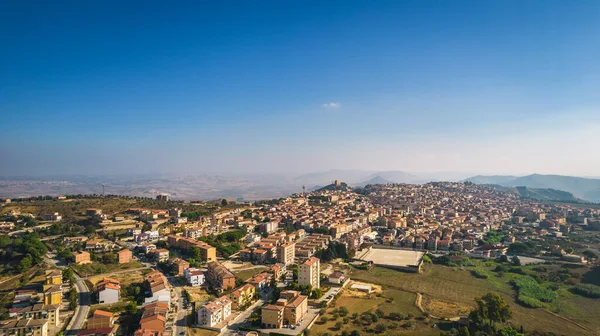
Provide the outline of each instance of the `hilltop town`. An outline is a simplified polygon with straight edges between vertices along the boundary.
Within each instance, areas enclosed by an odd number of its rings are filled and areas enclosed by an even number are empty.
[[[340,181],[311,192],[300,192],[284,198],[254,202],[235,202],[222,199],[213,202],[172,200],[165,194],[154,198],[76,195],[2,200],[0,221],[1,275],[0,330],[2,335],[195,335],[332,335],[457,333],[486,327],[472,316],[475,299],[489,293],[497,293],[515,313],[498,323],[520,333],[593,335],[598,323],[592,316],[600,309],[598,271],[600,206],[533,201],[495,188],[467,182],[435,182],[424,184],[373,184],[355,189]],[[544,315],[543,325],[530,317]]]

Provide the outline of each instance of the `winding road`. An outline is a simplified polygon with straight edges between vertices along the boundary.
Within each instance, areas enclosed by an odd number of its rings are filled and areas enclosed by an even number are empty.
[[[90,309],[90,304],[91,302],[89,289],[87,287],[83,279],[75,274],[76,284],[75,282],[75,287],[78,293],[78,298],[79,302],[70,323],[67,327],[65,334],[68,335],[77,335],[83,327]]]

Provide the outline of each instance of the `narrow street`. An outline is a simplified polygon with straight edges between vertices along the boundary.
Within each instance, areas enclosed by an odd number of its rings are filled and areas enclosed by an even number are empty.
[[[66,335],[77,335],[79,331],[83,328],[89,312],[91,300],[90,299],[90,292],[85,284],[84,279],[75,274],[76,280],[75,287],[78,293],[78,306],[75,310],[74,314],[70,323],[65,332]]]

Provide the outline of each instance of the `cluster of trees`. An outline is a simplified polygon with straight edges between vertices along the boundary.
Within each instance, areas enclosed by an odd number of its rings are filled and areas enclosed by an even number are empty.
[[[573,292],[580,295],[591,298],[600,298],[600,286],[592,285],[594,284],[579,284],[572,288]]]
[[[181,216],[183,217],[187,217],[189,219],[187,220],[195,221],[204,216],[208,216],[210,215],[210,211],[193,211],[189,212],[182,212]]]
[[[500,295],[493,293],[489,293],[481,297],[475,299],[477,308],[469,313],[469,317],[470,323],[469,328],[463,327],[458,331],[458,335],[462,336],[481,335],[514,336],[523,335],[518,333],[511,327],[497,328],[497,324],[501,324],[509,321],[512,317],[512,311],[508,305]]]
[[[524,243],[520,242],[515,242],[509,246],[508,251],[509,254],[515,254],[532,255],[536,255],[538,252],[537,248],[533,242],[528,242]]]
[[[332,260],[337,258],[350,259],[354,258],[355,252],[357,252],[353,249],[347,249],[345,245],[338,242],[332,241],[329,245],[326,250],[319,250],[315,255],[316,257],[321,259],[322,262],[328,262]]]
[[[484,243],[489,244],[494,244],[500,242],[504,239],[504,234],[500,231],[490,231],[485,235],[487,236],[483,239]]]
[[[143,284],[139,283],[131,283],[130,285],[121,287],[121,297],[127,298],[135,304],[136,301],[139,304],[143,304],[145,299]],[[137,304],[136,306],[136,313],[137,311]]]
[[[247,233],[243,230],[236,230],[223,233],[216,236],[206,237],[201,237],[197,240],[205,242],[215,247],[220,254],[225,258],[227,258],[231,255],[236,253],[242,248],[238,241],[243,238]],[[197,260],[200,260],[199,249],[197,256],[190,248],[190,253],[191,257]]]
[[[40,241],[37,233],[27,233],[21,236],[11,237],[4,235],[0,236],[0,247],[1,251],[0,257],[4,260],[19,260],[15,269],[17,272],[22,273],[28,270],[42,262],[44,256],[47,252],[47,248],[44,243]]]
[[[302,295],[305,295],[312,299],[317,299],[323,296],[323,291],[319,288],[313,288],[312,285],[299,285],[295,282],[292,282],[288,287],[288,289],[293,290],[300,291]]]

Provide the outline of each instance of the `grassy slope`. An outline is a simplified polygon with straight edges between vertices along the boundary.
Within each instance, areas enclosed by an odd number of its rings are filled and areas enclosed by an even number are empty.
[[[512,323],[518,326],[522,325],[528,330],[551,331],[559,334],[576,335],[587,335],[591,333],[543,309],[530,309],[522,307],[515,302],[515,293],[508,283],[509,278],[519,275],[505,274],[505,278],[498,278],[493,276],[488,279],[479,279],[472,276],[468,270],[464,270],[436,265],[427,265],[423,274],[416,274],[404,273],[382,268],[376,268],[370,271],[354,271],[352,278],[363,281],[381,284],[387,288],[422,293],[437,300],[473,306],[475,297],[494,291],[502,295],[511,306],[513,313]],[[584,299],[559,290],[559,301],[562,307],[559,313],[567,317],[572,318],[584,312],[578,308]],[[600,308],[600,302],[587,299],[586,304],[586,312],[578,320],[590,328],[595,329],[598,322],[590,319]]]

